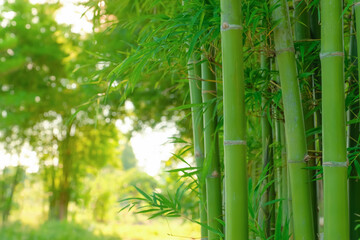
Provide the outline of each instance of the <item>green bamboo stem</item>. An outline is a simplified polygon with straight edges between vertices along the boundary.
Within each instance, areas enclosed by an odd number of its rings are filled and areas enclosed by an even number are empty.
[[[320,60],[319,58],[314,61],[313,65],[316,69],[315,72],[312,77],[313,88],[313,92],[315,103],[319,104],[319,103],[321,99],[321,81],[320,77],[316,77],[321,74],[319,74],[320,69],[317,67],[320,66]],[[311,38],[314,40],[320,40],[321,36],[319,18],[318,10],[316,7],[315,9],[310,11],[310,28]],[[317,133],[315,137],[316,141],[315,147],[317,152],[320,152],[322,148],[321,137],[321,133]],[[315,112],[315,122],[314,120],[315,126],[313,127],[321,127],[321,111],[319,110]]]
[[[345,127],[345,108],[343,48],[342,0],[321,0],[321,52],[322,92],[323,99],[322,110],[323,136],[323,161],[324,183],[324,239],[329,240],[336,239],[349,240],[349,235],[348,188],[347,183],[347,161]]]
[[[262,133],[262,157],[263,171],[267,171],[267,177],[262,186],[267,188],[261,200],[261,206],[259,216],[259,222],[260,226],[264,229],[265,235],[268,239],[273,234],[275,226],[275,209],[273,204],[269,205],[266,205],[267,202],[275,200],[274,184],[267,186],[274,178],[274,166],[273,151],[271,147],[272,143],[272,128],[268,116],[266,108],[268,82],[269,82],[268,76],[270,62],[264,51],[261,54],[261,68],[264,72],[263,76],[266,78],[264,86],[265,88],[262,98],[262,115],[261,119]]]
[[[200,206],[199,207],[201,228],[201,239],[207,239],[208,234],[205,226],[207,223],[206,200],[206,188],[203,177],[201,174],[203,166],[204,154],[203,128],[203,122],[202,107],[199,105],[202,104],[201,84],[200,80],[201,70],[201,65],[197,63],[198,59],[194,58],[189,64],[188,73],[189,80],[190,96],[191,104],[198,105],[200,106],[192,106],[192,115],[193,137],[194,154],[197,167],[199,168],[199,172],[198,176],[199,186]]]
[[[222,218],[222,207],[221,184],[221,178],[219,158],[218,141],[216,130],[217,121],[216,106],[216,84],[214,70],[207,58],[203,54],[201,67],[202,79],[202,98],[204,105],[205,103],[203,116],[204,128],[204,139],[206,170],[206,187],[208,222],[210,228],[208,232],[208,239],[211,240],[220,239],[220,235],[211,229],[221,232],[223,232],[221,223],[217,220]]]
[[[294,16],[296,20],[295,25],[295,41],[305,41],[311,39],[310,13],[306,2],[302,0],[294,0]],[[314,128],[315,124],[315,114],[306,115],[313,110],[313,104],[315,97],[313,91],[306,87],[303,90],[302,95],[304,99],[304,116],[308,116],[305,119],[305,127],[306,131]],[[317,190],[317,182],[311,179],[314,179],[316,174],[316,170],[310,170],[311,193],[313,208],[314,225],[315,233],[318,239],[318,223]],[[314,135],[307,137],[307,147],[308,151],[315,152],[315,139]],[[306,164],[310,167],[314,167],[316,164],[315,158],[309,158]],[[313,77],[309,77],[305,80],[308,82],[308,86],[312,86]]]
[[[252,182],[255,183],[258,181],[258,174],[259,166],[260,162],[256,159],[252,159],[251,164],[251,174]],[[253,188],[254,187],[257,185],[253,184]]]
[[[355,161],[359,162],[359,157],[356,157],[353,162],[351,167],[351,171],[349,181],[349,199],[350,221],[350,240],[358,240],[360,237],[360,229],[354,230],[359,223],[360,217],[360,204],[359,206],[360,198],[360,180],[357,173],[355,166]],[[360,47],[357,46],[357,39],[360,39],[360,35],[360,31],[356,31],[356,36],[354,31],[356,26],[360,26],[360,20],[356,20],[360,17],[360,8],[356,4],[353,8],[353,19],[351,28],[350,47],[350,63],[356,65],[359,70],[353,74],[350,80],[350,88],[354,90],[355,94],[359,95],[359,86],[357,80],[359,75],[360,65],[359,61],[357,60],[357,56],[360,56]],[[349,124],[348,145],[351,148],[358,146],[359,136],[359,123]],[[349,106],[349,120],[353,120],[358,118],[359,112],[359,103],[354,106]],[[354,13],[358,14],[355,17]],[[359,41],[358,45],[360,45],[360,40]],[[357,13],[355,12],[357,8]]]
[[[283,215],[284,217],[283,222],[283,226],[289,222],[290,223],[289,230],[289,234],[293,233],[293,222],[291,214],[292,204],[291,198],[291,194],[289,182],[289,172],[287,164],[286,148],[285,131],[285,127],[283,122],[280,122],[280,127],[279,125],[280,130],[281,156],[282,167],[281,174],[282,175],[281,182],[282,187],[281,188],[281,197],[282,199],[286,199],[286,201],[283,201]]]
[[[279,130],[280,124],[279,120],[275,118],[273,124],[273,140],[275,144],[273,145],[277,148],[274,149],[274,157],[275,177],[275,185],[276,199],[281,199],[282,191],[282,168],[281,149],[281,145],[279,135],[280,134]],[[276,204],[276,209],[278,209],[279,205],[279,203]]]
[[[312,82],[314,101],[316,105],[321,107],[321,80],[320,73],[321,69],[319,68],[320,64],[320,58],[317,58],[312,65],[314,69],[315,67],[314,73],[312,76]],[[315,7],[315,9],[310,10],[310,27],[311,37],[313,40],[320,41],[321,36],[319,15],[318,11],[318,7]],[[322,132],[315,134],[315,153],[316,161],[321,154],[322,148]],[[316,197],[318,203],[323,202],[323,178],[316,180]],[[314,113],[314,127],[319,129],[322,125],[322,120],[321,111],[320,109]],[[316,231],[319,235],[320,229],[319,217],[323,215],[323,209],[318,206],[316,210],[318,222],[317,223],[317,227]],[[314,175],[314,173],[311,174]]]
[[[275,115],[274,123],[274,127],[273,131],[274,135],[274,140],[276,148],[274,150],[274,164],[276,167],[276,199],[282,199],[283,192],[282,185],[282,167],[283,169],[282,162],[282,157],[281,152],[282,154],[282,149],[280,135],[280,121],[278,117],[279,114],[277,109],[274,109],[274,117]],[[284,206],[284,203],[281,205]]]
[[[285,224],[289,224],[288,228],[289,230],[289,235],[293,236],[294,228],[292,210],[292,200],[291,187],[289,183],[290,182],[289,169],[287,161],[286,143],[285,130],[285,125],[283,121],[280,121],[279,126],[279,133],[281,148],[281,161],[282,165],[281,174],[282,175],[281,182],[281,199],[285,199],[285,201],[283,201],[283,209],[282,207],[283,213],[283,218],[282,225],[284,229],[285,225]]]
[[[246,125],[244,91],[245,86],[244,77],[242,31],[241,0],[221,0],[221,22],[222,58],[224,115],[224,147],[225,179],[225,239],[230,240],[248,239],[248,200],[247,177],[246,150]]]
[[[276,199],[284,199],[282,202],[282,228],[284,228],[286,224],[288,224],[290,220],[290,212],[289,207],[291,206],[289,193],[288,188],[289,188],[288,181],[288,171],[286,155],[286,147],[284,123],[279,109],[274,108],[274,114],[275,118],[274,131],[275,135],[274,137],[277,147],[276,151],[276,155],[274,155],[274,160],[277,166],[277,176],[276,176],[278,184],[279,185],[276,192],[277,194]],[[277,70],[275,62],[272,62],[272,70],[275,71]],[[278,79],[275,81],[278,82]],[[291,228],[288,229],[291,230]]]
[[[299,84],[297,80],[297,74],[294,50],[288,11],[287,0],[271,0],[273,6],[280,4],[273,12],[273,21],[277,24],[274,30],[274,35],[276,54],[282,90],[282,94],[284,106],[286,142],[287,157],[290,176],[290,182],[292,191],[292,202],[294,229],[294,233],[295,239],[315,239],[313,219],[313,213],[311,197],[311,186],[309,180],[309,173],[306,167],[307,152],[305,130],[303,113],[300,94]]]

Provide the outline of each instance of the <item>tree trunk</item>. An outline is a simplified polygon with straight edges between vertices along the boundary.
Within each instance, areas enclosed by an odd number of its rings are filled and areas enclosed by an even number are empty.
[[[10,215],[11,210],[13,203],[13,199],[16,188],[20,181],[21,173],[22,169],[20,165],[19,165],[16,167],[16,171],[13,178],[10,189],[9,196],[6,196],[4,210],[3,208],[2,219],[2,224],[3,224],[7,222]]]
[[[71,125],[67,126],[67,130],[65,138],[62,143],[60,155],[62,166],[62,173],[60,181],[59,192],[59,220],[67,220],[68,211],[68,207],[70,198],[70,177],[72,165],[72,163],[70,145],[70,135]]]
[[[46,177],[50,177],[50,187],[49,191],[50,193],[48,201],[49,201],[49,206],[48,219],[53,220],[58,219],[59,214],[57,201],[58,199],[57,194],[58,196],[58,193],[55,182],[56,176],[56,172],[54,164],[48,171],[45,167],[45,169]]]

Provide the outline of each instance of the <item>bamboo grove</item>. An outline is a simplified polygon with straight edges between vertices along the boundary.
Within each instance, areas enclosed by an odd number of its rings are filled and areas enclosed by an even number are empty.
[[[359,102],[359,80],[360,62],[356,59],[360,52],[360,5],[359,1],[321,0],[277,0],[261,1],[239,0],[203,0],[175,2],[148,1],[141,3],[146,10],[124,25],[139,35],[138,46],[129,53],[127,58],[110,73],[110,79],[123,79],[115,89],[123,92],[124,98],[147,78],[151,82],[153,73],[164,73],[156,81],[172,81],[175,91],[184,91],[184,105],[173,108],[192,112],[180,121],[191,119],[194,161],[192,167],[172,170],[184,173],[182,177],[196,180],[196,187],[188,187],[198,193],[199,217],[185,218],[201,224],[201,239],[224,239],[228,240],[251,239],[321,239],[332,240],[347,239],[356,240],[360,238],[360,225]],[[158,193],[150,194],[142,192],[145,205],[137,200],[142,213],[156,213],[152,216],[182,216],[182,209],[179,202],[170,207]]]

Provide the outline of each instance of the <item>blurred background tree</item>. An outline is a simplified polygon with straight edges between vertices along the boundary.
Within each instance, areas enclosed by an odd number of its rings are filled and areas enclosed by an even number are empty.
[[[64,5],[57,1],[4,0],[0,2],[0,78],[0,150],[5,157],[0,164],[0,208],[3,230],[0,235],[0,239],[17,239],[22,232],[28,238],[35,237],[39,239],[73,239],[98,239],[91,231],[85,230],[91,223],[98,229],[101,224],[122,221],[119,214],[120,206],[116,201],[133,196],[141,196],[134,186],[146,191],[175,192],[179,173],[166,174],[166,181],[162,181],[159,176],[153,177],[141,170],[130,141],[133,132],[139,132],[147,126],[156,127],[160,122],[175,121],[186,136],[190,136],[189,119],[184,118],[184,110],[170,110],[182,104],[187,93],[178,90],[173,81],[180,80],[175,71],[169,74],[165,67],[147,75],[146,84],[141,83],[131,87],[131,91],[117,91],[124,86],[122,81],[115,79],[109,83],[107,78],[114,67],[128,57],[137,41],[133,36],[143,29],[130,29],[119,21],[127,16],[139,16],[135,1],[111,1],[104,3],[95,1],[84,4],[92,14],[93,33],[75,33],[70,25],[60,24],[54,18]],[[124,224],[141,223],[147,219],[131,214],[127,223],[124,219]],[[123,133],[119,131],[119,125],[130,119],[132,125],[129,130]],[[18,224],[28,224],[35,221],[44,224],[36,230]],[[49,220],[72,220],[68,225],[60,223],[43,223]],[[148,231],[156,231],[164,227],[155,220],[156,227]],[[115,224],[113,229],[108,229],[108,234],[118,231]],[[191,196],[187,200],[191,209]],[[57,233],[46,232],[45,228]],[[63,229],[65,234],[58,234]],[[174,80],[167,81],[169,77]]]

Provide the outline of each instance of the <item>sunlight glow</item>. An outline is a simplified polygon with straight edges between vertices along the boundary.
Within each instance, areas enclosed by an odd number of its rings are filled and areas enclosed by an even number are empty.
[[[159,124],[153,129],[147,126],[144,131],[140,133],[135,133],[130,141],[136,158],[138,160],[138,164],[140,168],[150,175],[155,176],[160,172],[163,162],[169,159],[174,151],[175,147],[173,143],[169,143],[169,138],[173,136],[178,133],[174,123],[168,122],[164,122]]]
[[[59,0],[62,6],[56,13],[55,19],[58,23],[62,24],[71,25],[72,32],[77,33],[81,33],[81,34],[93,32],[92,31],[93,26],[91,22],[92,16],[91,11],[86,12],[86,7],[78,4],[85,1],[83,0]],[[55,3],[58,1],[56,0],[30,0],[30,3],[34,4]]]
[[[20,154],[18,155],[7,153],[5,151],[3,147],[4,146],[0,146],[0,154],[2,157],[0,163],[0,171],[1,171],[6,167],[10,167],[10,166],[14,167],[18,165],[25,167],[27,173],[34,173],[39,171],[39,160],[37,157],[36,152],[32,151],[29,145],[30,144],[25,144],[25,145],[22,149]]]
[[[57,11],[55,19],[58,23],[72,25],[72,31],[76,33],[88,33],[92,32],[92,30],[93,26],[91,22],[92,16],[91,11],[86,12],[87,9],[83,6],[76,3],[83,2],[85,1],[63,0],[59,1],[62,3],[63,7]]]

